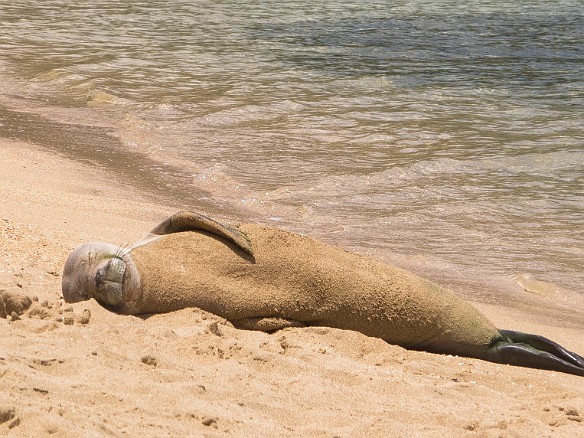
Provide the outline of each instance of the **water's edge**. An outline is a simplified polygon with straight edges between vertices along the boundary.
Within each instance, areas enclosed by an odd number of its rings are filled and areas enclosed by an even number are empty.
[[[104,168],[118,176],[120,181],[135,187],[161,202],[175,205],[179,208],[196,205],[202,208],[211,208],[213,204],[209,200],[209,194],[203,190],[193,187],[189,184],[190,176],[184,171],[171,165],[156,162],[141,153],[128,150],[117,137],[113,129],[95,126],[88,126],[58,122],[34,113],[16,110],[0,104],[0,137],[31,143],[76,161]],[[222,210],[217,205],[215,209]]]
[[[266,218],[254,217],[253,212],[234,209],[231,205],[217,204],[208,192],[194,187],[191,181],[192,176],[180,168],[157,162],[139,152],[129,150],[117,138],[114,130],[110,128],[58,122],[34,113],[18,110],[0,104],[0,137],[32,144],[69,159],[108,170],[116,180],[112,185],[121,184],[136,188],[156,202],[174,207],[178,210],[189,209],[227,218],[234,223],[252,221],[272,225]],[[466,299],[482,303],[502,305],[516,308],[532,315],[540,315],[550,321],[562,321],[562,325],[577,327],[583,325],[584,303],[580,295],[563,290],[561,300],[552,296],[545,297],[521,292],[519,287],[511,281],[503,283],[500,279],[480,278],[463,278],[452,273],[428,270],[428,263],[398,254],[373,253],[363,248],[349,245],[322,230],[309,230],[305,224],[299,223],[293,224],[288,221],[277,225],[292,231],[303,232],[332,244],[355,252],[369,255],[412,271],[448,287]]]

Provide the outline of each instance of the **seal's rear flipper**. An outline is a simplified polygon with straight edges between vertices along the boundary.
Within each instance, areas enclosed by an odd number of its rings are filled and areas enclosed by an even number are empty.
[[[584,376],[584,358],[575,353],[567,350],[558,344],[542,336],[528,334],[520,332],[505,330],[499,330],[501,337],[497,338],[491,345],[487,351],[487,355],[486,359],[494,362],[534,368],[551,370],[583,376]]]
[[[228,240],[232,242],[244,251],[253,256],[253,250],[250,240],[241,232],[235,228],[227,225],[222,224],[204,215],[187,211],[174,214],[166,219],[150,231],[151,235],[162,235],[180,232],[191,231],[205,231]]]

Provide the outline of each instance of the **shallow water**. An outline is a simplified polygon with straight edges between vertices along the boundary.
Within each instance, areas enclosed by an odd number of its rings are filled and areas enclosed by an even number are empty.
[[[28,139],[116,170],[134,183],[179,196],[185,205],[212,213],[230,211],[233,218],[276,224],[389,260],[473,294],[510,292],[514,275],[524,272],[584,294],[584,17],[581,2],[487,1],[470,2],[428,1],[374,2],[231,2],[153,1],[125,2],[100,0],[85,4],[65,0],[0,2],[0,135]]]

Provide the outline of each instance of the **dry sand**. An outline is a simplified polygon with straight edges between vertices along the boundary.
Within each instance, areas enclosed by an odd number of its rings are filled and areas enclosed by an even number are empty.
[[[71,161],[27,144],[0,140],[0,253],[0,289],[6,294],[24,294],[34,300],[30,310],[18,317],[0,318],[0,435],[31,436],[342,436],[449,436],[492,437],[506,436],[569,437],[584,436],[584,378],[559,373],[499,365],[471,359],[410,351],[352,332],[325,328],[287,329],[271,335],[234,329],[222,319],[193,308],[143,319],[112,314],[93,301],[68,305],[60,300],[60,274],[67,254],[81,243],[99,239],[125,245],[138,239],[155,224],[177,209],[148,199],[147,195],[127,186],[105,170]],[[541,333],[584,355],[582,309],[575,309],[570,321],[526,313],[522,310],[475,303],[499,327]]]

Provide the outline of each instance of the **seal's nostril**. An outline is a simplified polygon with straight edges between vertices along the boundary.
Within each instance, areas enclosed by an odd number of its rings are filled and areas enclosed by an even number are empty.
[[[100,286],[103,282],[101,272],[101,270],[98,270],[95,276],[95,285],[98,290]]]

